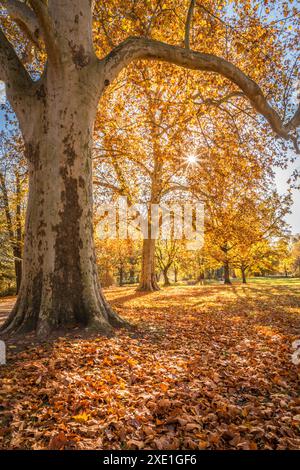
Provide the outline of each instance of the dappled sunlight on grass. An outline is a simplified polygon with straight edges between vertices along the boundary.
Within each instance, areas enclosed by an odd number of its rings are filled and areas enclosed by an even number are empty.
[[[178,315],[182,315],[187,321],[192,320],[196,322],[199,317],[208,316],[212,318],[222,316],[225,320],[235,324],[248,320],[256,325],[256,331],[262,334],[266,334],[272,322],[272,334],[279,334],[286,321],[296,330],[300,311],[300,283],[298,279],[293,282],[276,279],[274,284],[268,279],[264,282],[250,282],[245,285],[235,283],[231,286],[222,285],[172,286],[157,292],[149,293],[136,292],[136,288],[115,288],[106,290],[106,296],[121,314],[124,308],[134,324],[146,325],[154,316],[157,320],[157,329],[166,322],[166,314],[169,319],[173,312],[175,322]]]
[[[278,313],[294,313],[296,314],[300,312],[300,281],[298,280],[288,285],[284,284],[284,280],[280,282],[276,279],[276,285],[271,285],[269,281],[264,283],[261,281],[259,286],[255,283],[250,283],[246,285],[240,285],[226,286],[222,285],[210,286],[190,286],[170,287],[157,292],[149,293],[140,293],[135,291],[135,288],[115,288],[106,290],[106,297],[118,307],[127,308],[133,308],[142,304],[143,308],[159,309],[166,306],[169,308],[180,306],[185,309],[190,307],[199,313],[204,312],[212,314],[216,311],[231,309],[236,310],[240,310],[242,314],[246,315],[249,313],[258,315],[276,311]]]

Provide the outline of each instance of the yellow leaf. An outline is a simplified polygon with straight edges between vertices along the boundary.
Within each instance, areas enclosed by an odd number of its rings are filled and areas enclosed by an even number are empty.
[[[87,419],[91,416],[86,413],[83,413],[73,416],[73,418],[76,422],[83,423],[87,421],[89,420]]]

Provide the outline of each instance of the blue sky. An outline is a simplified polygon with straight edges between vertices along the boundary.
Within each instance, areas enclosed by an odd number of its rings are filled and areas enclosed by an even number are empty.
[[[300,233],[300,190],[293,190],[293,199],[294,203],[292,207],[292,213],[286,217],[287,222],[291,225],[293,233]],[[298,160],[295,164],[290,166],[287,170],[277,169],[276,172],[276,183],[279,193],[281,194],[285,193],[288,187],[287,182],[288,178],[290,177],[292,173],[294,168],[300,168],[300,156],[298,156]]]

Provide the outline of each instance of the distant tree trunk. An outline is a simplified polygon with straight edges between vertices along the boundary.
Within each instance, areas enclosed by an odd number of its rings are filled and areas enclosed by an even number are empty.
[[[104,287],[109,287],[113,285],[114,285],[114,278],[112,274],[110,266],[106,266],[105,268],[102,268],[101,273],[100,280],[101,278],[101,285]]]
[[[16,180],[16,235],[14,255],[15,259],[16,286],[16,293],[18,294],[20,288],[22,276],[22,230],[21,207],[21,185],[20,176],[18,171],[15,172]]]
[[[155,245],[156,239],[146,239],[146,237],[143,241],[142,264],[140,283],[138,289],[140,291],[156,291],[160,290],[157,281],[155,271]]]
[[[135,281],[135,271],[133,266],[130,270],[129,275],[129,279],[131,284],[133,284]]]
[[[119,268],[119,285],[122,286],[123,286],[123,278],[124,272],[122,264]]]
[[[4,176],[1,172],[0,175],[0,183],[1,187],[3,204],[6,217],[6,221],[10,242],[11,247],[14,259],[14,264],[16,284],[16,293],[18,294],[20,287],[22,275],[22,235],[21,212],[21,193],[20,178],[18,172],[16,172],[16,205],[15,224],[14,228],[13,217],[10,209],[8,193]]]
[[[242,283],[245,284],[247,283],[246,278],[246,268],[242,267],[241,269],[242,277]]]
[[[198,276],[197,281],[201,284],[199,285],[204,285],[204,280],[205,276],[203,271],[202,270]]]
[[[174,270],[174,282],[177,283],[178,281],[178,268],[175,267]]]
[[[231,284],[230,275],[230,270],[229,263],[230,262],[226,261],[224,263],[224,284],[228,284],[229,285]]]
[[[171,285],[169,279],[168,274],[169,268],[164,268],[163,271],[164,282],[164,286],[166,287]]]

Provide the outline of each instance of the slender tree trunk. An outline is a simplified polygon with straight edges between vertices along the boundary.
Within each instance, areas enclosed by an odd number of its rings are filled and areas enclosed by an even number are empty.
[[[288,275],[288,271],[285,267],[285,276],[287,279]]]
[[[242,278],[242,283],[245,284],[247,283],[246,278],[246,270],[245,268],[241,268]]]
[[[224,263],[224,284],[226,284],[230,285],[231,283],[230,276],[230,272],[229,263],[230,262],[226,261]]]
[[[205,278],[204,273],[202,270],[198,276],[197,280],[202,286],[204,283],[204,276]]]
[[[174,268],[174,282],[177,283],[178,281],[178,269],[176,268]]]
[[[13,217],[10,209],[8,193],[4,175],[0,171],[0,182],[5,213],[7,226],[10,242],[11,247],[14,260],[14,265],[16,285],[16,293],[18,294],[20,286],[22,274],[22,239],[21,216],[21,211],[20,190],[19,179],[16,179],[17,202],[16,207],[15,219],[13,222]]]
[[[163,271],[164,282],[164,286],[166,287],[171,285],[169,280],[168,273],[169,268],[165,268]]]
[[[123,275],[124,273],[123,266],[120,266],[119,271],[119,285],[122,286],[123,286]]]
[[[131,284],[134,284],[135,280],[135,271],[133,267],[130,270],[129,275],[129,279]]]
[[[143,291],[150,291],[148,292],[160,290],[157,281],[155,271],[155,245],[156,239],[143,239],[142,265],[140,284],[138,290]]]
[[[143,243],[141,277],[138,289],[140,291],[148,291],[148,292],[161,290],[160,289],[157,282],[155,264],[156,266],[155,260],[156,262],[155,253],[156,239],[152,238],[151,215],[151,204],[158,204],[160,199],[159,197],[160,189],[160,180],[161,164],[158,160],[157,155],[159,155],[157,148],[157,142],[155,132],[151,131],[154,151],[154,170],[151,177],[151,194],[148,218],[148,238],[144,238]]]
[[[16,294],[18,294],[20,289],[21,282],[22,276],[22,260],[21,258],[22,254],[20,251],[16,250],[14,254],[14,262],[16,281]]]
[[[15,263],[16,283],[16,293],[18,294],[20,288],[22,276],[22,229],[21,206],[21,185],[20,176],[17,170],[15,174],[16,178],[16,236],[14,252]]]
[[[32,114],[22,128],[29,168],[29,193],[26,220],[23,265],[23,276],[17,302],[2,330],[6,333],[36,330],[39,336],[44,337],[53,329],[79,324],[109,334],[114,326],[121,326],[125,323],[108,305],[99,287],[93,237],[92,166],[91,151],[93,123],[97,105],[97,93],[75,73],[75,76],[70,73],[67,80],[59,81],[58,77],[50,77],[36,92],[40,103],[34,107]]]

